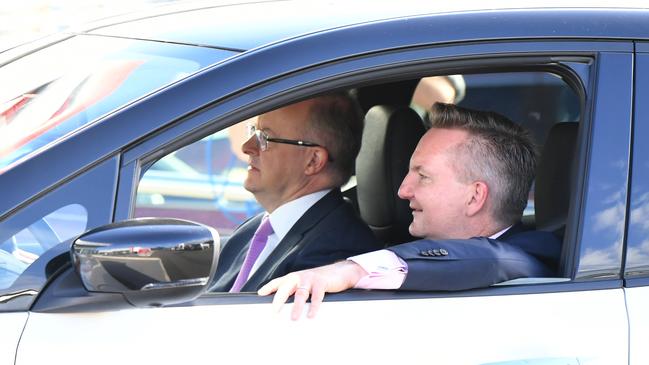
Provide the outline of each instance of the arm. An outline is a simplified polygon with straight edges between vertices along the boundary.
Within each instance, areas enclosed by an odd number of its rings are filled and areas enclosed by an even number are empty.
[[[264,296],[275,293],[273,300],[273,306],[277,312],[292,294],[295,296],[291,317],[294,321],[298,319],[307,300],[311,295],[311,304],[308,314],[308,318],[313,318],[317,312],[326,292],[333,293],[340,292],[353,287],[361,278],[367,274],[360,265],[348,260],[345,260],[329,265],[311,269],[295,272],[273,280],[262,287],[258,292],[259,295]]]
[[[534,257],[518,247],[508,243],[486,238],[473,238],[462,240],[420,240],[388,248],[408,264],[408,275],[399,290],[438,291],[451,291],[464,290],[489,286],[496,283],[522,277],[546,276],[551,275],[548,271],[547,267]]]
[[[548,276],[547,268],[532,256],[512,245],[487,238],[474,238],[465,240],[450,240],[442,241],[420,240],[388,248],[406,263],[404,270],[405,280],[400,288],[392,279],[390,285],[363,285],[364,288],[371,288],[430,291],[449,290],[462,290],[489,286],[495,283],[520,277],[533,276]],[[311,294],[311,306],[307,317],[314,318],[326,292],[336,293],[354,287],[358,287],[359,280],[364,279],[370,274],[358,264],[350,260],[345,260],[334,264],[313,269],[296,272],[271,281],[258,291],[259,296],[275,293],[273,304],[277,312],[290,296],[295,294],[295,302],[292,312],[292,319],[298,319],[307,300]],[[365,254],[374,256],[386,250]]]

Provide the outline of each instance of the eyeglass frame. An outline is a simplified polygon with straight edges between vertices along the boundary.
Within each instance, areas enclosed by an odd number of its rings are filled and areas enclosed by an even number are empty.
[[[325,147],[319,144],[312,142],[302,140],[298,140],[279,138],[269,137],[267,133],[259,129],[253,124],[247,124],[247,134],[248,140],[254,136],[261,151],[263,152],[268,150],[268,142],[272,142],[276,143],[294,145],[306,147],[320,147],[326,149]],[[328,154],[328,160],[333,162],[333,158]]]

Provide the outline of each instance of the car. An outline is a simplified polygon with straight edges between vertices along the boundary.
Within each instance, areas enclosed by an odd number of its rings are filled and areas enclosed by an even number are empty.
[[[649,32],[649,8],[643,2],[531,1],[516,6],[508,2],[328,1],[263,1],[231,3],[217,0],[173,5],[105,20],[74,31],[45,38],[0,53],[0,319],[0,364],[160,363],[349,362],[367,363],[534,364],[641,364],[648,363],[649,307],[649,164],[649,146],[641,142],[649,130]],[[289,304],[276,313],[269,298],[250,293],[209,293],[221,245],[235,226],[257,212],[245,195],[217,205],[213,202],[240,191],[246,164],[238,155],[241,127],[261,113],[327,92],[344,91],[354,96],[366,114],[365,131],[395,123],[397,111],[412,111],[415,89],[425,78],[450,77],[463,79],[460,106],[497,111],[528,128],[541,149],[540,165],[523,222],[532,228],[551,231],[563,238],[560,266],[553,277],[521,278],[480,289],[452,292],[353,290],[327,296],[316,318],[290,321]],[[373,150],[364,139],[355,174],[343,193],[387,246],[408,239],[400,231],[410,212],[394,195],[402,163],[391,157],[409,154],[415,145],[397,140],[407,125],[395,124],[399,133],[386,133]],[[200,148],[208,141],[221,143],[215,150]],[[219,183],[191,183],[201,176]],[[190,197],[208,190],[207,200]],[[226,216],[231,226],[218,227]],[[184,192],[174,197],[168,190]]]

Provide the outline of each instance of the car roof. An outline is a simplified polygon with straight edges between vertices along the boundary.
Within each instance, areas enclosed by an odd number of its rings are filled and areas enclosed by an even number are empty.
[[[80,33],[198,45],[240,51],[245,51],[270,43],[323,30],[339,28],[367,22],[432,14],[467,13],[482,11],[492,12],[495,20],[499,11],[520,11],[521,18],[530,12],[547,11],[584,11],[588,9],[648,9],[649,5],[645,0],[616,1],[614,6],[609,0],[528,0],[521,4],[506,0],[485,1],[481,0],[432,1],[390,0],[282,0],[246,2],[218,1],[213,0],[192,2],[159,7],[145,12],[107,19],[91,25]]]

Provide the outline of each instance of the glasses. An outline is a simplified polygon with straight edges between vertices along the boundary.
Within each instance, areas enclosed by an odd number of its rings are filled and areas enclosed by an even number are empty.
[[[266,133],[261,130],[257,129],[255,125],[247,125],[247,134],[248,138],[255,136],[259,147],[261,151],[266,151],[268,148],[268,142],[287,144],[300,146],[311,147],[324,147],[320,145],[312,142],[300,140],[295,140],[279,138],[273,138],[269,137]]]

